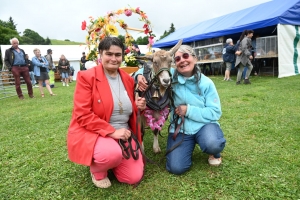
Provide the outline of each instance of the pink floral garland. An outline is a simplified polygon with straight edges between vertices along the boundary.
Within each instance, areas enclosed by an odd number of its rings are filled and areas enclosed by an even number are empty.
[[[146,117],[146,121],[147,123],[154,132],[155,129],[160,130],[161,130],[165,122],[168,117],[169,111],[168,106],[167,106],[159,112],[160,115],[158,120],[156,120],[153,116],[154,111],[147,107],[146,108],[144,112],[144,116]]]

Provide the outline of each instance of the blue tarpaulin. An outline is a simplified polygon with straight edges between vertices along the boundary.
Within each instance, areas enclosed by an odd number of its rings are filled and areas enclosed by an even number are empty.
[[[239,11],[215,18],[195,24],[184,27],[177,30],[173,33],[166,37],[161,40],[157,41],[153,46],[158,48],[174,46],[178,41],[179,39],[183,39],[184,43],[227,35],[244,32],[242,30],[249,29],[257,29],[272,26],[279,24],[290,25],[300,25],[300,0],[274,0],[259,5],[244,9]]]

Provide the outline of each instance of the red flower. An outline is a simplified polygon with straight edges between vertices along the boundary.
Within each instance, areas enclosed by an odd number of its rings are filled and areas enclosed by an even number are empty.
[[[86,29],[86,21],[83,21],[82,24],[81,29],[84,30]]]
[[[125,9],[125,15],[127,16],[131,16],[132,15],[132,11],[128,9]]]
[[[149,29],[147,27],[144,31],[145,34],[148,34],[149,33]]]
[[[102,29],[98,28],[94,30],[96,31],[94,32],[98,32]]]
[[[147,28],[146,29],[148,28],[148,24],[144,24],[143,28]]]
[[[128,47],[125,51],[126,55],[127,54],[131,51],[130,50]]]

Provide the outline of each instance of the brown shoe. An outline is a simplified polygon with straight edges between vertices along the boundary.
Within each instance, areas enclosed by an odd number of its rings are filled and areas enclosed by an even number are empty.
[[[24,96],[20,96],[19,98],[20,100],[24,100]]]
[[[29,95],[30,98],[36,98],[32,95]]]

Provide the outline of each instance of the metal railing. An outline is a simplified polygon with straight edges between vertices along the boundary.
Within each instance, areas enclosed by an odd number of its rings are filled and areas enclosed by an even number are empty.
[[[10,71],[0,71],[0,100],[5,98],[17,96],[16,90],[15,87],[15,81],[13,75]],[[24,90],[24,89],[27,90],[27,88],[25,84],[25,82],[21,76],[21,89]]]

